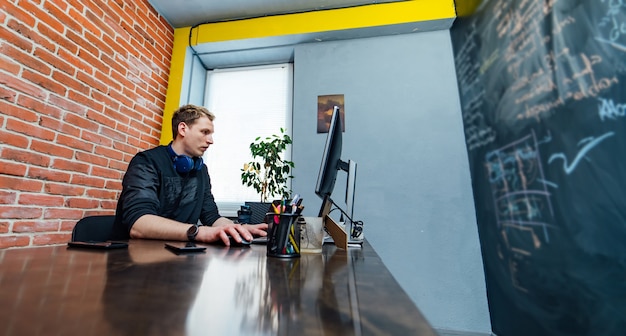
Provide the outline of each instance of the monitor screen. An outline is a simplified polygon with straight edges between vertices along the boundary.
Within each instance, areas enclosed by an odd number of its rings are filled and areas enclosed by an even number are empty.
[[[335,206],[341,213],[341,217],[340,221],[345,221],[345,230],[349,235],[350,239],[346,243],[351,243],[362,244],[362,223],[356,228],[353,221],[353,213],[357,164],[352,160],[344,161],[341,159],[342,151],[342,134],[343,130],[339,107],[335,106],[331,118],[329,130],[327,136],[316,186],[315,193],[323,199],[322,205],[318,216],[323,217],[329,214],[331,206]],[[347,173],[346,190],[345,194],[346,210],[342,210],[341,207],[334,202],[331,196],[333,191],[339,170],[343,170]]]
[[[319,197],[324,198],[331,195],[332,191],[333,191],[338,171],[341,167],[342,135],[342,126],[339,107],[335,106],[331,118],[321,163],[316,186],[315,192]]]

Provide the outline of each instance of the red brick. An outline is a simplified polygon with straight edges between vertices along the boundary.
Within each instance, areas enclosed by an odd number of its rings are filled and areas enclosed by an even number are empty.
[[[59,227],[59,220],[42,220],[40,221],[16,221],[13,226],[13,233],[39,232],[54,231],[58,231]]]
[[[76,158],[78,161],[93,164],[102,166],[106,166],[109,160],[105,157],[88,153],[82,152],[81,153],[80,151],[76,153]]]
[[[61,222],[60,226],[59,231],[63,232],[64,231],[68,232],[67,231],[71,232],[77,222],[76,220],[63,220],[59,221]]]
[[[126,153],[130,154],[134,156],[138,151],[139,150],[135,147],[129,146],[124,143],[116,142],[113,143],[113,148],[120,150]]]
[[[97,48],[101,50],[101,55],[106,55],[110,57],[114,57],[116,52],[112,49],[115,45],[115,43],[111,36],[103,35],[101,39],[99,41],[95,41],[96,45],[97,43]],[[116,63],[118,62],[117,60]]]
[[[26,68],[35,70],[40,73],[47,75],[51,74],[51,67],[37,58],[30,55],[30,51],[25,52],[21,50],[17,49],[10,45],[3,44],[0,48],[4,56],[11,57],[21,64]]]
[[[117,170],[95,166],[94,166],[92,169],[92,175],[112,179],[121,179],[121,178],[123,174]]]
[[[6,189],[22,191],[39,192],[43,189],[43,182],[29,179],[12,177],[0,175],[0,189]]]
[[[43,114],[48,117],[60,118],[62,114],[62,111],[54,106],[48,104],[44,101],[37,99],[33,99],[32,97],[21,95],[17,101],[19,105],[30,110]]]
[[[82,185],[101,188],[105,186],[105,180],[99,177],[87,176],[86,175],[74,174],[71,179],[71,183],[75,185]]]
[[[81,105],[75,103],[65,98],[58,97],[53,95],[47,100],[52,104],[59,107],[64,110],[78,115],[85,116],[87,108]]]
[[[70,64],[64,59],[53,53],[55,48],[51,50],[39,48],[37,48],[34,53],[34,55],[54,68],[53,73],[60,71],[70,76],[74,76],[76,72],[76,68]]]
[[[27,163],[39,166],[48,166],[50,163],[50,157],[48,156],[38,154],[31,151],[9,148],[5,148],[2,152],[3,158],[19,162]]]
[[[79,72],[76,77],[76,79],[84,83],[93,89],[97,90],[101,92],[107,92],[108,88],[102,83],[96,80],[92,76],[88,75],[83,72]],[[93,56],[87,57],[87,53],[82,53],[80,57],[86,57],[86,61],[88,62],[90,61],[95,63],[88,63],[94,66],[101,66],[97,59],[93,59]]]
[[[41,208],[21,206],[8,206],[2,205],[4,206],[0,206],[0,218],[7,219],[32,219],[41,217],[43,213],[43,209]]]
[[[90,167],[86,164],[79,162],[56,158],[51,166],[53,168],[67,171],[84,173],[88,173]]]
[[[61,196],[41,194],[33,194],[23,193],[19,195],[18,204],[29,205],[54,206],[62,206],[64,203],[64,198]]]
[[[99,23],[100,19],[95,17],[91,11],[87,11],[85,18],[82,13],[70,8],[70,14],[79,24],[82,28],[90,32],[99,38],[102,34],[101,30],[97,26],[93,24],[94,21]],[[93,19],[86,19],[89,17],[93,17]]]
[[[17,199],[17,193],[13,191],[4,191],[0,190],[0,204],[15,204],[15,203]]]
[[[13,235],[9,236],[0,236],[0,249],[12,247],[21,247],[28,246],[30,243],[30,238],[27,236],[18,236]]]
[[[99,156],[103,156],[107,158],[108,159],[120,160],[123,158],[123,154],[120,152],[116,150],[114,150],[108,147],[100,146],[96,146],[93,152]]]
[[[74,208],[90,209],[97,208],[99,205],[99,201],[95,199],[75,198],[69,198],[67,201],[67,207]]]
[[[106,209],[110,209],[115,210],[117,205],[117,201],[106,201],[106,200],[100,202],[100,207]]]
[[[22,4],[21,3],[19,7],[12,3],[8,1],[2,1],[0,4],[0,8],[7,13],[11,13],[10,16],[21,22],[25,23],[28,27],[34,27],[35,21],[34,17],[30,14],[21,8]]]
[[[79,115],[71,113],[67,113],[64,119],[64,121],[65,121],[73,125],[82,129],[86,129],[92,131],[97,132],[100,126],[96,123],[92,121],[81,115]],[[86,115],[86,110],[85,113]]]
[[[42,115],[40,119],[39,125],[46,128],[54,130],[62,134],[57,134],[56,142],[60,145],[65,145],[72,148],[76,148],[75,144],[71,142],[62,141],[61,138],[66,139],[73,137],[73,142],[78,142],[77,138],[80,134],[80,128],[74,126],[70,124],[62,122],[62,121],[56,118],[51,118],[47,116]],[[89,144],[85,144],[79,148],[89,148],[87,149],[93,148],[93,145]]]
[[[49,1],[44,1],[43,5],[44,10],[48,12],[42,19],[46,24],[52,26],[50,27],[55,27],[57,22],[62,22],[62,25],[60,27],[59,33],[63,33],[64,31],[68,29],[76,31],[81,31],[82,28],[79,22],[78,22],[73,18],[69,16],[63,11],[54,5]]]
[[[65,147],[55,145],[49,142],[45,142],[37,140],[33,140],[31,144],[30,148],[40,153],[44,153],[53,155],[57,157],[61,157],[69,159],[73,158],[74,155],[74,151]]]
[[[115,31],[109,26],[108,26],[106,21],[104,21],[95,15],[90,11],[86,11],[86,18],[85,22],[91,24],[85,28],[89,29],[92,33],[96,35],[100,38],[104,34],[111,36],[116,36]],[[107,3],[106,10],[107,12],[111,12]]]
[[[126,134],[110,129],[111,128],[102,127],[101,130],[101,134],[106,137],[115,140],[122,141],[124,142],[127,138]]]
[[[33,43],[30,39],[24,38],[23,34],[19,34],[25,31],[29,32],[30,28],[19,30],[20,26],[26,28],[25,26],[21,25],[17,21],[13,20],[9,20],[8,27],[12,29],[7,29],[7,27],[0,26],[0,39],[12,42],[10,43],[28,53],[32,51],[33,47]]]
[[[22,23],[15,21],[10,21],[9,26],[14,30],[30,40],[36,45],[38,46],[37,49],[43,48],[51,51],[55,51],[55,44],[50,41],[39,34],[37,30],[33,30],[32,27],[28,27]]]
[[[82,136],[82,140],[83,139],[92,143],[93,143],[106,146],[110,146],[113,142],[112,140],[100,134],[97,134],[92,132],[84,131]]]
[[[28,171],[27,177],[28,177],[40,180],[50,181],[57,182],[69,183],[71,176],[72,175],[63,171],[54,170],[46,168],[42,168],[31,166]]]
[[[4,221],[0,221],[0,234],[4,233],[8,233],[9,231],[9,222]]]
[[[0,99],[5,100],[12,103],[15,102],[15,97],[16,99],[17,94],[18,93],[13,90],[9,89],[5,87],[0,87]],[[2,62],[2,61],[0,58],[0,66]]]
[[[63,83],[68,89],[72,90],[72,89],[85,95],[89,94],[90,88],[82,82],[78,81],[70,74],[54,70],[52,74],[52,78],[57,81]]]
[[[28,166],[24,164],[20,163],[12,162],[3,162],[0,166],[0,174],[19,176],[25,176]]]
[[[98,189],[88,189],[85,195],[91,198],[117,200],[118,196],[118,192],[117,191]],[[0,202],[1,200],[1,193],[0,195]]]
[[[17,147],[23,148],[27,148],[29,141],[27,137],[13,132],[8,132],[1,130],[0,131],[0,143]]]
[[[6,127],[9,130],[24,134],[33,137],[44,140],[53,140],[55,136],[55,133],[47,129],[45,129],[36,124],[29,123],[14,119],[8,119]]]
[[[92,151],[94,147],[93,143],[86,142],[81,140],[74,136],[67,136],[60,133],[57,137],[57,142],[58,144],[67,146],[71,148],[88,152]]]
[[[55,81],[51,80],[48,76],[42,76],[41,74],[27,70],[24,70],[22,74],[22,78],[27,80],[35,84],[40,86],[48,91],[55,93],[61,96],[65,96],[67,89],[64,85]]]
[[[127,169],[128,163],[123,161],[113,160],[112,159],[109,163],[109,167],[113,169],[116,169],[122,172],[125,172]]]
[[[122,188],[122,186],[121,181],[107,181],[105,187],[106,189],[111,190],[121,190]]]
[[[67,184],[63,184],[47,182],[44,187],[45,192],[52,194],[71,196],[79,196],[84,194],[85,188],[81,186],[75,186]]]
[[[46,99],[46,94],[44,90],[37,86],[12,76],[0,76],[0,84],[3,84],[10,88],[28,95],[42,99]],[[0,105],[2,111],[9,114],[7,110],[9,107],[9,103]],[[2,54],[4,48],[0,47],[0,54]]]
[[[82,218],[83,214],[82,210],[62,208],[53,209],[45,209],[44,214],[44,219],[78,219]]]

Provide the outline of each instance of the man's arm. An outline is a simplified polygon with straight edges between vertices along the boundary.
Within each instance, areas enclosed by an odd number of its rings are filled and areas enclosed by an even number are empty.
[[[135,238],[187,241],[187,234],[190,224],[182,223],[162,217],[154,215],[143,215],[135,222],[130,231],[130,237]],[[231,245],[228,236],[232,236],[236,241],[241,242],[241,238],[251,241],[253,238],[252,234],[265,235],[266,224],[252,225],[245,227],[239,224],[235,224],[231,220],[221,217],[213,223],[213,226],[207,226],[201,225],[195,241],[209,243],[221,240],[227,245]]]

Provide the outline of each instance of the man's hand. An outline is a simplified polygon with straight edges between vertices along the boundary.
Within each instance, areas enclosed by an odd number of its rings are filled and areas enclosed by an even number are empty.
[[[259,223],[261,224],[242,224],[242,226],[250,232],[253,236],[262,237],[267,236],[267,234],[268,224],[264,223]]]
[[[201,226],[200,231],[196,239],[197,241],[206,242],[215,242],[220,240],[227,246],[231,245],[228,236],[232,236],[235,241],[239,242],[243,239],[250,241],[252,240],[254,236],[267,236],[267,224],[236,224],[230,220],[222,217],[215,222],[212,226]]]

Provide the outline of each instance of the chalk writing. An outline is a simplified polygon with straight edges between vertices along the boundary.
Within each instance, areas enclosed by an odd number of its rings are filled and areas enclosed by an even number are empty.
[[[554,187],[552,183],[546,182],[541,164],[537,140],[533,131],[531,134],[496,150],[487,153],[485,157],[485,163],[494,201],[496,221],[501,237],[498,244],[499,258],[507,263],[511,283],[518,290],[524,292],[530,291],[520,275],[526,273],[524,269],[531,266],[531,256],[545,245],[550,243],[549,229],[558,229],[554,223],[554,213],[551,202],[551,194],[547,191],[547,186]],[[548,133],[541,142],[550,142],[552,138]]]
[[[559,21],[556,22],[555,27],[552,31],[553,35],[556,34],[560,34],[563,29],[564,28],[572,24],[576,23],[576,19],[571,16],[568,16],[563,19]]]
[[[596,37],[596,40],[600,42],[605,43],[619,50],[626,52],[626,46],[610,41],[604,39],[599,37]]]
[[[600,102],[599,107],[599,115],[601,120],[604,121],[605,118],[611,119],[615,119],[619,117],[626,117],[626,104],[615,104],[612,99],[608,99],[598,98]]]
[[[479,73],[490,67],[490,65],[497,60],[498,53],[494,52],[488,60],[484,62],[482,66],[476,63],[471,61],[471,56],[475,53],[477,48],[476,39],[476,27],[472,24],[465,37],[464,42],[460,49],[455,56],[455,61],[461,96],[466,97],[472,97],[468,100],[462,102],[464,129],[467,147],[469,151],[473,150],[486,145],[492,142],[496,139],[496,133],[494,129],[488,125],[484,117],[482,108],[485,92],[480,81]]]
[[[495,204],[497,220],[499,226],[505,223],[515,226],[532,226],[543,230],[545,240],[549,241],[547,227],[552,226],[553,214],[550,198],[550,194],[547,189],[538,151],[534,131],[532,134],[499,149],[486,153],[485,164]]]
[[[620,9],[626,8],[626,2],[623,0],[602,0],[601,3],[608,3],[609,6],[607,14],[602,18],[599,27],[608,28],[609,30],[609,41],[614,42],[621,37],[622,34],[626,34],[626,22],[621,22],[619,17],[620,13]]]
[[[579,163],[586,155],[589,151],[598,145],[604,140],[609,137],[615,134],[612,132],[608,132],[597,138],[589,137],[579,141],[578,145],[584,145],[577,154],[571,164],[569,164],[566,156],[562,153],[556,153],[551,155],[548,161],[548,165],[552,162],[557,159],[563,159],[563,169],[567,175],[571,174],[575,169]]]

